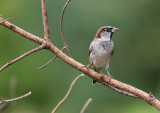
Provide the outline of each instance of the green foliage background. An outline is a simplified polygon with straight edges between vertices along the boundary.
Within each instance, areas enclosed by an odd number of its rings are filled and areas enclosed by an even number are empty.
[[[109,70],[111,75],[116,79],[132,85],[147,92],[152,92],[156,97],[160,99],[160,18],[160,0],[136,0],[132,1],[124,0],[72,0],[66,10],[64,18],[64,35],[69,46],[69,48],[74,59],[86,65],[89,64],[88,57],[88,47],[99,27],[106,25],[117,26],[120,30],[114,34],[113,39],[115,46],[115,53],[111,61]],[[39,71],[35,68],[42,66],[51,59],[54,55],[50,52],[46,50],[42,50],[29,56],[9,67],[0,73],[0,96],[6,98],[17,97],[32,90],[33,94],[29,97],[9,104],[9,106],[1,113],[50,113],[56,105],[64,96],[74,78],[82,72],[74,69],[57,58],[57,59],[45,68]],[[158,113],[158,110],[151,106],[141,99],[136,99],[124,96],[113,91],[101,85],[97,84],[93,86],[89,77],[86,76],[79,79],[75,85],[69,97],[58,110],[57,113],[78,113],[89,97],[94,99],[87,109],[85,113]],[[43,28],[41,12],[41,0],[0,0],[0,12],[4,18],[10,17],[14,17],[16,18],[9,21],[22,28],[40,37],[43,37]],[[38,46],[38,45],[1,26],[0,27],[0,66],[3,66],[7,62]],[[52,42],[59,48],[63,47],[60,34],[60,25],[59,25],[61,10],[67,0],[46,0],[47,6],[51,37]],[[13,87],[13,81],[17,81],[17,85]],[[102,72],[106,73],[104,69]]]

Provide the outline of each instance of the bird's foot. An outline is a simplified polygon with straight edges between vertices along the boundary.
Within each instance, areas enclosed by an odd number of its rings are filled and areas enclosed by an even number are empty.
[[[88,72],[90,68],[93,64],[92,63],[86,66],[83,66],[87,68],[88,69],[84,72],[87,73]]]
[[[151,92],[149,93],[150,97],[149,101],[151,101],[155,99],[155,98]]]
[[[113,77],[112,76],[111,77],[109,73],[107,77],[109,81],[110,83],[110,81]]]
[[[93,64],[92,63],[86,66],[89,70],[90,68]]]

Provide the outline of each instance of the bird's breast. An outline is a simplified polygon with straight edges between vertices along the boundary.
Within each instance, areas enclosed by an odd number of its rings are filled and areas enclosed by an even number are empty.
[[[92,51],[90,55],[90,62],[93,63],[94,66],[99,67],[104,67],[109,64],[110,59],[112,55],[111,54],[114,48],[114,45],[112,41],[101,41],[97,42],[90,46],[92,46]]]

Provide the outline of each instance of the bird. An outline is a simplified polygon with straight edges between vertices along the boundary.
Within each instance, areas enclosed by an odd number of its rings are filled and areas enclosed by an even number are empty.
[[[112,36],[114,32],[118,31],[118,28],[110,26],[104,26],[100,28],[99,29],[96,34],[95,37],[91,43],[89,47],[89,58],[90,64],[87,66],[90,67],[92,65],[94,69],[94,71],[98,72],[99,74],[101,70],[104,66],[107,73],[110,78],[109,70],[108,72],[109,64],[109,63],[114,52],[114,44],[112,40]],[[93,79],[93,84],[94,84],[98,81],[94,80]]]

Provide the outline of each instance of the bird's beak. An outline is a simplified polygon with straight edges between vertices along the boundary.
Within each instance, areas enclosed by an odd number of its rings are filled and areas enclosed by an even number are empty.
[[[115,32],[119,30],[118,28],[113,27],[113,30],[112,28],[111,32]]]

